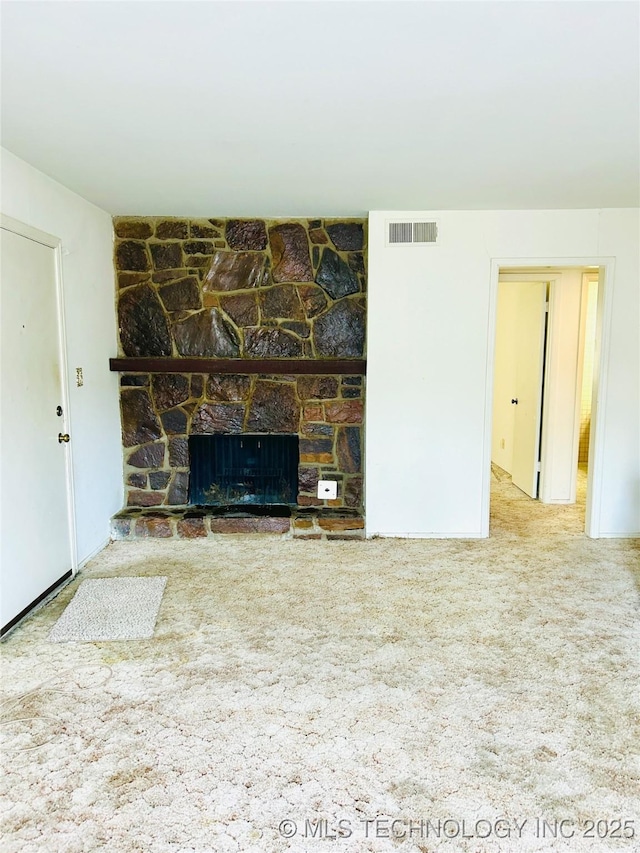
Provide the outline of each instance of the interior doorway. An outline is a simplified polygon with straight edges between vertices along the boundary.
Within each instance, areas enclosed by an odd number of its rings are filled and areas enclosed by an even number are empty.
[[[548,527],[555,519],[566,533],[567,524],[578,532],[590,531],[586,512],[592,498],[589,473],[590,449],[595,447],[596,433],[592,426],[598,391],[598,342],[603,302],[600,284],[604,279],[604,269],[590,266],[571,267],[499,268],[495,303],[491,452],[491,533],[511,525],[515,533],[525,520],[528,529],[537,520]]]

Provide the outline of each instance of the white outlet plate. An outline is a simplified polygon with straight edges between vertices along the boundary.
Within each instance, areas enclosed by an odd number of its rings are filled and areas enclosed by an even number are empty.
[[[317,486],[317,492],[318,498],[328,500],[337,498],[337,481],[329,480],[319,480]]]

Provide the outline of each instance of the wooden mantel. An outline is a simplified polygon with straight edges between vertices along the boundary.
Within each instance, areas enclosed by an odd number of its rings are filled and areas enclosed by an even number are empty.
[[[366,375],[366,360],[362,359],[264,359],[258,358],[224,359],[178,357],[118,357],[110,359],[110,370],[114,372],[173,373],[252,374],[289,375],[305,374],[320,375],[334,374],[353,375]]]

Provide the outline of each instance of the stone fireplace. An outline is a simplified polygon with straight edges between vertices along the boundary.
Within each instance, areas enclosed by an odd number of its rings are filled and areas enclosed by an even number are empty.
[[[196,517],[190,482],[190,445],[197,436],[295,436],[298,451],[296,495],[291,500],[300,530],[313,537],[328,531],[361,530],[366,278],[366,220],[311,220],[281,221],[118,217],[114,221],[120,356],[111,363],[120,373],[126,507],[114,520],[115,535],[180,535],[185,517],[204,519],[191,527],[214,533],[216,513]],[[317,499],[317,479],[337,480],[339,496],[333,502]]]

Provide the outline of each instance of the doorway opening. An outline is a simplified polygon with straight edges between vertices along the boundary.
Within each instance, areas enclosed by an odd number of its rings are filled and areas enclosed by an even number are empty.
[[[564,267],[500,267],[497,271],[490,464],[490,533],[505,532],[571,532],[592,534],[593,481],[591,463],[598,436],[594,425],[599,383],[599,338],[602,325],[604,267],[586,266]]]

